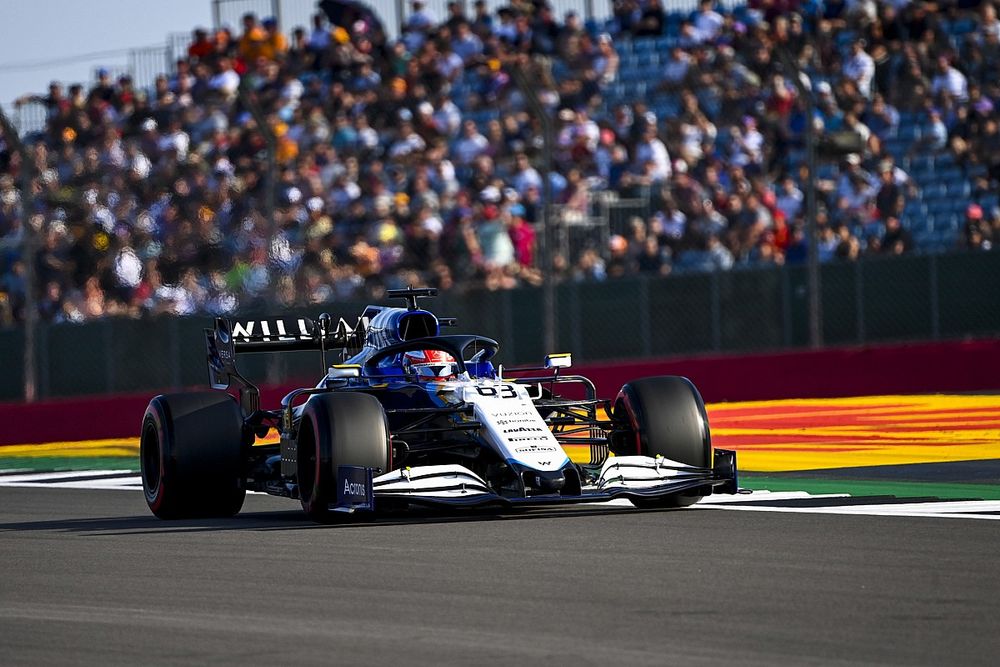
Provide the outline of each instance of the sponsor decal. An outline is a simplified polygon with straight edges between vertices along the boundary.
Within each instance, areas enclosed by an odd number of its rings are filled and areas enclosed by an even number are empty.
[[[523,418],[521,419],[499,419],[494,421],[500,426],[505,426],[515,424],[536,423],[537,420],[534,418]]]
[[[289,333],[284,319],[251,321],[242,322],[238,321],[234,322],[232,334],[234,338],[247,340],[258,339],[271,340],[273,335],[275,341],[291,341],[299,339],[307,340],[312,338],[309,328],[308,321],[304,318],[299,318],[295,321],[299,331]]]
[[[499,397],[504,399],[517,398],[517,393],[512,385],[501,385],[499,392],[494,386],[477,386],[476,389],[481,396],[488,397]]]
[[[345,496],[348,495],[360,496],[365,497],[367,492],[365,484],[357,482],[353,482],[349,479],[345,479],[343,492]]]
[[[355,466],[338,466],[338,472],[339,484],[337,488],[337,504],[339,508],[370,510],[372,509],[371,469]]]
[[[510,433],[537,432],[547,432],[547,429],[535,426],[519,426],[521,427],[503,429],[503,433],[507,434]]]
[[[531,445],[518,447],[513,450],[518,453],[554,452],[558,450],[555,446],[547,445]]]

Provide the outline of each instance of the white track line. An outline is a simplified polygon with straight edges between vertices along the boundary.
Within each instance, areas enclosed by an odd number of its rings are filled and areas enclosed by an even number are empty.
[[[954,506],[958,503],[942,502],[934,502],[915,504],[891,504],[855,505],[824,507],[777,507],[731,504],[704,504],[694,505],[696,509],[784,513],[823,514],[899,517],[940,518],[958,518],[996,520],[1000,519],[1000,514],[979,514],[975,512],[985,512],[998,511],[996,501],[966,501],[961,508]]]
[[[12,485],[19,482],[43,482],[48,479],[61,479],[76,478],[85,479],[104,476],[115,475],[125,476],[126,475],[135,475],[135,471],[125,470],[89,470],[87,471],[61,471],[39,472],[27,474],[9,475],[0,476],[0,485]]]

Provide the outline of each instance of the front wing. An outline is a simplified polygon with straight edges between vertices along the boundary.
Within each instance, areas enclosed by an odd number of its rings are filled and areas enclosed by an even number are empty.
[[[399,469],[371,478],[371,500],[364,506],[345,506],[343,498],[338,499],[338,511],[377,509],[381,503],[434,506],[476,507],[491,506],[504,507],[602,502],[620,498],[655,499],[696,490],[702,495],[714,493],[737,493],[738,487],[735,451],[715,450],[713,468],[701,468],[659,457],[631,456],[611,457],[589,476],[579,495],[546,494],[523,497],[502,496],[493,492],[485,481],[469,469],[459,465],[424,466]],[[341,477],[353,469],[348,466],[340,466]]]

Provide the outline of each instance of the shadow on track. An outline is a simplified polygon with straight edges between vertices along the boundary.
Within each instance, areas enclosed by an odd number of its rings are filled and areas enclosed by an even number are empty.
[[[377,529],[385,527],[471,522],[542,519],[677,511],[669,509],[657,509],[643,510],[627,507],[591,508],[561,508],[507,510],[502,513],[495,511],[472,510],[449,512],[423,510],[389,514],[378,514],[374,519],[349,519],[343,522],[323,524],[315,523],[304,517],[300,511],[271,511],[242,513],[230,518],[211,518],[164,521],[151,516],[105,517],[0,523],[0,532],[25,531],[44,531],[115,536],[232,531],[251,531],[349,529]]]

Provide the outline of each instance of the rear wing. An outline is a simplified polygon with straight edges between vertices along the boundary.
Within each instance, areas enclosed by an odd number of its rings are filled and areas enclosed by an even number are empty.
[[[366,318],[361,317],[353,328],[341,317],[335,325],[332,317],[324,313],[315,321],[306,317],[274,317],[232,320],[225,318],[216,318],[213,329],[205,329],[209,382],[214,389],[225,390],[236,384],[241,390],[254,388],[252,384],[240,375],[236,365],[236,354],[261,352],[320,351],[323,357],[323,367],[326,367],[325,355],[327,350],[338,349],[350,350],[361,348],[366,332]]]

